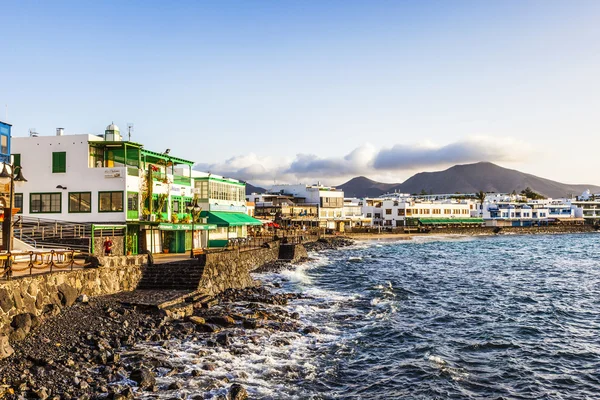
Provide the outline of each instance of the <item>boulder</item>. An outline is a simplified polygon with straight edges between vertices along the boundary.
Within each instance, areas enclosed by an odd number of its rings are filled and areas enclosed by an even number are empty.
[[[248,394],[246,390],[242,385],[238,384],[233,384],[230,388],[228,394],[229,399],[232,400],[245,400],[248,398]]]
[[[8,336],[0,335],[0,360],[11,356],[14,352],[14,351],[10,345]]]
[[[14,305],[11,293],[6,289],[4,288],[0,288],[0,309],[6,313],[11,309]]]
[[[32,319],[30,314],[29,313],[26,313],[22,314],[14,315],[11,325],[15,330],[19,329],[23,329],[27,334],[29,332],[32,326]]]
[[[154,374],[149,370],[145,368],[138,368],[140,369],[135,369],[131,372],[130,377],[131,380],[137,382],[139,389],[146,389],[150,388],[155,385],[156,381]]]
[[[197,332],[214,333],[219,332],[221,329],[218,325],[207,323],[205,324],[197,325],[196,328]]]
[[[70,306],[74,304],[78,296],[78,290],[73,287],[65,283],[63,283],[57,287],[60,300],[63,306]]]

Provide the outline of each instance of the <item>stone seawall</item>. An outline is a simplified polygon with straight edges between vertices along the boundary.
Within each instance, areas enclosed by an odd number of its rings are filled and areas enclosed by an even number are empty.
[[[277,260],[279,256],[279,245],[278,243],[269,248],[262,248],[254,250],[241,252],[229,251],[205,254],[204,272],[199,284],[199,289],[210,295],[215,295],[228,289],[238,289],[257,285],[250,275],[250,272],[266,263]]]
[[[61,308],[72,305],[80,295],[95,296],[111,294],[135,289],[142,275],[142,267],[147,261],[146,255],[127,257],[112,257],[108,260],[100,257],[100,262],[103,267],[36,275],[16,278],[9,281],[0,281],[0,359],[10,355],[12,351],[7,340],[20,340],[46,316],[59,313]]]
[[[475,235],[509,234],[553,234],[576,233],[583,233],[594,232],[595,230],[594,226],[590,225],[549,225],[551,226],[531,227],[453,227],[432,229],[428,234],[452,234]]]

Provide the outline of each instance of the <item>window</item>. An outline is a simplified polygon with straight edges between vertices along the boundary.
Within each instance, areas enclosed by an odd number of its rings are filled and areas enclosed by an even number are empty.
[[[99,212],[123,212],[123,191],[114,191],[112,192],[99,192]]]
[[[21,154],[13,154],[13,163],[14,167],[21,167]]]
[[[21,193],[15,193],[14,198],[14,207],[19,209],[18,213],[20,214],[22,213],[23,203],[23,194]]]
[[[372,214],[371,213],[367,213],[366,216],[367,218],[371,218],[372,216]]]
[[[386,209],[385,212],[386,215],[391,215],[392,213],[392,209]]]
[[[52,155],[52,172],[55,173],[65,173],[66,171],[66,152],[53,152]]]
[[[8,154],[8,136],[6,135],[1,135],[0,146],[0,153],[4,154]]]
[[[30,193],[30,213],[61,213],[61,193]]]
[[[403,209],[399,209],[397,210],[398,216],[404,216],[405,214],[405,210]]]
[[[138,211],[139,206],[138,193],[133,192],[129,192],[127,195],[127,209],[130,211]]]
[[[69,195],[69,210],[68,208],[69,213],[91,213],[91,192],[70,192]]]
[[[182,202],[178,199],[174,199],[173,201],[172,208],[172,213],[173,213],[177,214],[181,212],[180,209],[180,202]]]

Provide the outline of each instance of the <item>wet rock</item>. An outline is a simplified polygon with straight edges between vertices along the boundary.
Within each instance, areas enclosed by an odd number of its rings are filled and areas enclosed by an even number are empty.
[[[195,369],[190,372],[192,373],[190,373],[192,377],[197,377],[202,375],[200,374],[202,374],[200,370]]]
[[[172,382],[168,387],[168,390],[179,390],[183,388],[183,383],[179,381],[174,381],[176,382]]]
[[[202,368],[207,371],[214,371],[216,369],[216,365],[212,363],[207,363],[203,365]]]
[[[140,368],[132,371],[129,378],[133,381],[137,383],[138,387],[141,389],[146,389],[151,387],[156,384],[156,380],[154,374],[149,370],[145,368]]]
[[[221,329],[218,325],[207,323],[206,324],[196,325],[196,330],[200,332],[211,333],[215,333],[220,331]]]
[[[235,325],[235,321],[232,317],[228,316],[213,316],[215,317],[211,317],[207,318],[207,322],[213,324],[214,324],[225,327],[229,327]]]
[[[206,322],[206,321],[203,317],[197,316],[191,316],[187,319],[194,324],[199,325],[205,324]]]
[[[259,324],[257,320],[253,319],[247,319],[243,321],[243,327],[246,329],[257,329],[259,326]]]
[[[313,326],[307,326],[301,331],[306,334],[319,333],[319,329]]]
[[[231,344],[230,335],[228,332],[225,332],[218,334],[215,340],[216,342],[217,343],[223,346],[228,346]]]
[[[246,390],[242,385],[238,384],[232,384],[230,388],[228,394],[229,399],[232,400],[245,400],[248,398],[248,394]]]

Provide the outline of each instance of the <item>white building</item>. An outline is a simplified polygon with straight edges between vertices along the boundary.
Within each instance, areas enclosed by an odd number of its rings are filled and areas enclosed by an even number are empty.
[[[317,206],[319,227],[339,230],[343,230],[345,225],[344,202],[344,192],[334,187],[324,186],[319,184],[315,185],[295,184],[297,185],[274,185],[269,192],[276,193],[278,192],[284,195],[292,195],[295,199],[296,204],[304,203]]]
[[[16,187],[15,206],[23,217],[48,219],[91,224],[99,229],[107,225],[125,227],[132,252],[169,250],[173,252],[184,252],[192,248],[209,247],[209,230],[215,230],[216,239],[229,236],[227,232],[223,233],[222,224],[202,223],[217,218],[211,211],[241,212],[245,214],[244,184],[238,181],[215,177],[191,171],[194,162],[169,155],[169,150],[162,153],[145,150],[141,144],[122,140],[118,127],[112,123],[106,129],[104,135],[79,134],[66,136],[61,128],[55,136],[12,137],[12,151],[15,164],[20,166],[29,181]],[[186,205],[196,200],[207,214],[203,218],[186,210]],[[235,224],[249,224],[255,221],[238,220]],[[195,220],[193,244],[192,239],[192,215]],[[218,181],[223,181],[224,185],[213,185]]]
[[[372,218],[372,226],[397,227],[412,226],[420,224],[426,225],[431,224],[438,224],[442,225],[446,224],[459,223],[463,224],[481,221],[469,220],[471,216],[471,211],[475,209],[475,204],[472,200],[458,199],[429,200],[404,194],[396,194],[391,197],[387,197],[368,199],[364,199],[362,211],[366,218]]]

